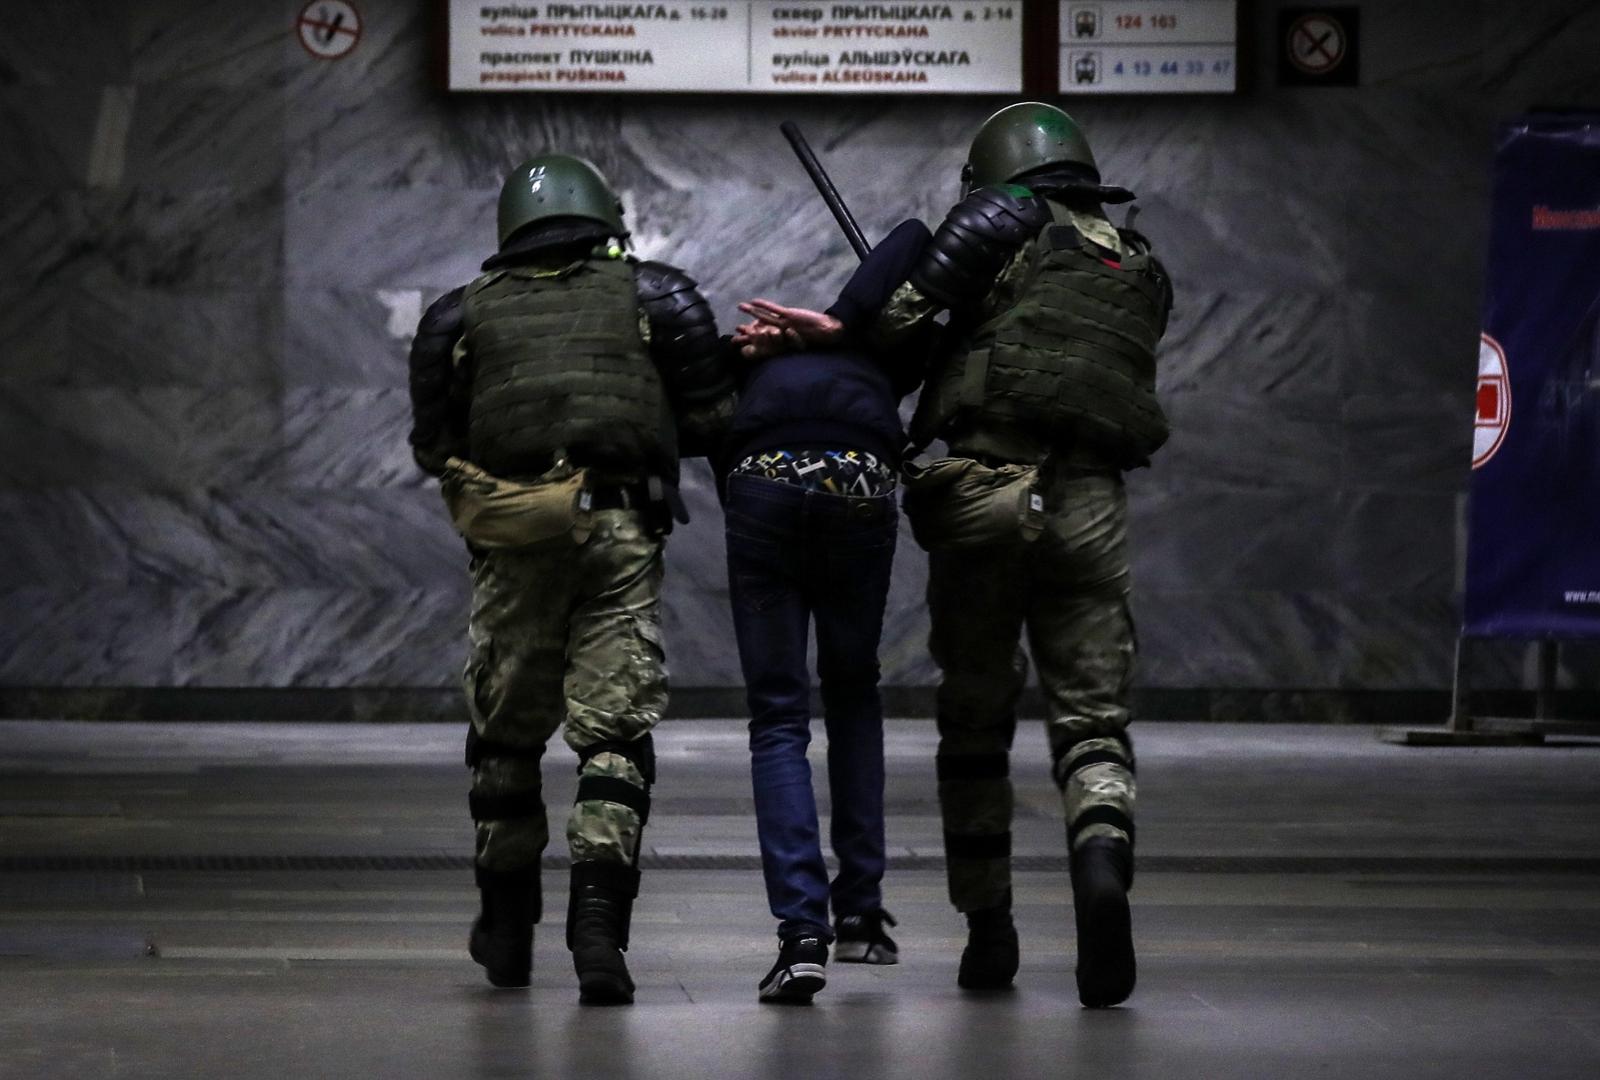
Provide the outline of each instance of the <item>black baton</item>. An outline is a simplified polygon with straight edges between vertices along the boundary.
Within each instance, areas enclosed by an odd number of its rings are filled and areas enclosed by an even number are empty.
[[[864,261],[871,250],[871,246],[845,205],[839,193],[806,141],[797,125],[792,121],[783,121],[779,129],[786,138],[838,223],[859,259]]]

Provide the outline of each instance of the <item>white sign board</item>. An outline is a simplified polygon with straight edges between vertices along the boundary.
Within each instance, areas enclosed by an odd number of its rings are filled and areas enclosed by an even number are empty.
[[[1060,0],[1060,92],[1064,94],[1147,93],[1233,93],[1237,88],[1237,0]]]
[[[493,3],[451,0],[449,24],[449,89],[491,91],[863,92],[1017,93],[1022,85],[1022,0],[964,0],[876,3],[673,0],[652,3],[610,2]]]

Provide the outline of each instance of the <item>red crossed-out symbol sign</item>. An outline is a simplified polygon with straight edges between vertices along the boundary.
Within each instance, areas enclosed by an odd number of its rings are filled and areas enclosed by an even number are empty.
[[[296,33],[301,44],[312,56],[322,59],[338,59],[352,51],[359,40],[362,28],[360,14],[349,0],[311,0],[302,9],[296,20]]]
[[[1290,28],[1287,44],[1289,59],[1296,67],[1307,74],[1320,75],[1329,73],[1341,63],[1346,51],[1346,31],[1338,20],[1324,14],[1309,14],[1297,19]]]

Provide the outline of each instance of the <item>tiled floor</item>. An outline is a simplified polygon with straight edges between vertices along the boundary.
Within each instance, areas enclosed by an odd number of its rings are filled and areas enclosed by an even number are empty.
[[[1062,830],[1037,725],[1019,733],[1017,852],[1028,869],[1016,878],[1025,963],[1015,993],[974,999],[953,986],[962,925],[943,899],[929,723],[895,722],[889,736],[891,870],[885,887],[906,962],[884,970],[837,965],[811,1010],[760,1008],[753,993],[774,946],[756,864],[742,727],[717,721],[669,723],[660,734],[661,777],[630,961],[642,989],[632,1010],[580,1009],[559,929],[564,872],[552,865],[532,991],[491,992],[463,952],[473,905],[459,731],[432,726],[0,724],[0,1077],[767,1077],[1592,1077],[1600,1075],[1600,744],[1485,750],[1417,750],[1382,745],[1369,729],[1146,724],[1140,733],[1141,867],[1134,900],[1142,976],[1129,1007],[1091,1014],[1075,1004]],[[562,747],[546,761],[551,806],[571,802],[573,757]]]

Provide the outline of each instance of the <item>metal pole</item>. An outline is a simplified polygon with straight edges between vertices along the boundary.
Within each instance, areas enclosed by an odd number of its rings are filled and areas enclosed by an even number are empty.
[[[1451,731],[1462,732],[1469,732],[1473,730],[1473,718],[1470,712],[1470,682],[1467,666],[1469,657],[1468,640],[1465,636],[1458,636],[1455,654],[1455,667],[1452,694],[1452,708],[1448,726]]]
[[[1536,703],[1535,704],[1535,718],[1539,720],[1551,719],[1553,714],[1553,705],[1559,654],[1559,643],[1553,639],[1545,639],[1538,642]]]

